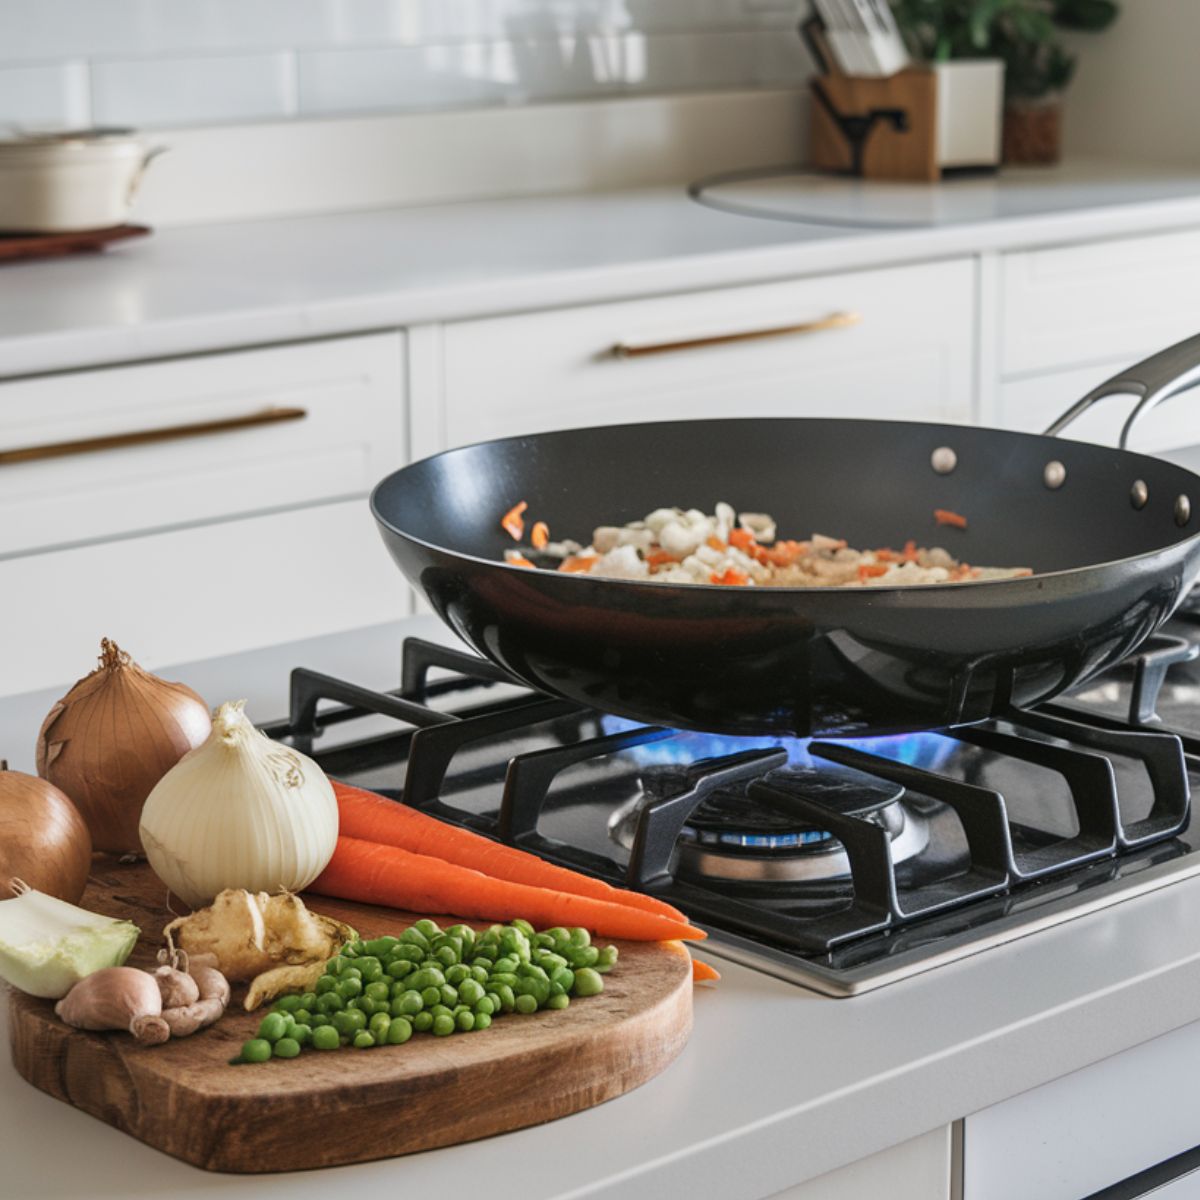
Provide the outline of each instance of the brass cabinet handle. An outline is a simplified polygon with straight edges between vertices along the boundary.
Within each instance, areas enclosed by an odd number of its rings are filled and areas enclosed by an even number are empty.
[[[618,343],[613,346],[611,352],[616,358],[627,358],[668,353],[747,341],[804,334],[854,326],[862,321],[861,315],[854,312],[836,312],[815,320],[798,324],[667,342],[643,344]]]
[[[249,415],[153,429],[107,435],[91,438],[0,451],[0,466],[46,459],[70,456],[161,442],[180,440],[306,418],[307,409],[292,407],[273,407]]]

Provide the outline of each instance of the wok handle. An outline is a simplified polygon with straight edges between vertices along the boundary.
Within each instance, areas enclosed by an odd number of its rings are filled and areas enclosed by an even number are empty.
[[[1142,416],[1163,401],[1200,384],[1200,333],[1167,348],[1120,372],[1091,391],[1055,420],[1045,431],[1046,435],[1055,436],[1100,400],[1113,395],[1132,395],[1139,399],[1123,425],[1118,443],[1119,448],[1126,449],[1130,431]]]

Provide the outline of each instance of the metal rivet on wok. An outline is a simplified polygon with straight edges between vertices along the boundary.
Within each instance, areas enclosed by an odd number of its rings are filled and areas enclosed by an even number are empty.
[[[1052,460],[1046,464],[1043,475],[1045,486],[1050,489],[1059,489],[1065,481],[1067,472],[1063,463],[1057,460]]]
[[[1176,498],[1174,506],[1174,514],[1176,525],[1183,526],[1189,522],[1191,513],[1190,501],[1188,496],[1181,494]]]
[[[931,457],[931,464],[935,472],[942,474],[949,474],[955,470],[957,463],[957,455],[953,449],[945,445],[934,450]]]
[[[1130,500],[1133,507],[1137,510],[1144,508],[1148,501],[1148,487],[1144,480],[1138,479],[1133,484],[1130,491]]]

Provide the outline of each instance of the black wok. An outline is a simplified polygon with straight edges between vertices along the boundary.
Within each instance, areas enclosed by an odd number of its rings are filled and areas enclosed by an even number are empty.
[[[1120,660],[1165,621],[1200,573],[1200,477],[1176,465],[1127,451],[1049,437],[951,425],[824,419],[731,419],[605,427],[510,438],[455,449],[410,465],[381,481],[371,498],[373,512],[392,557],[445,621],[477,651],[538,689],[636,720],[713,732],[834,736],[964,724],[1044,700]],[[1032,578],[895,588],[754,588],[624,581],[508,566],[501,557],[513,544],[498,520],[518,500],[528,500],[527,518],[547,520],[553,535],[587,542],[595,525],[624,523],[665,505],[711,509],[718,500],[776,517],[781,536],[803,538],[816,531],[847,539],[851,546],[942,545],[970,564],[1033,567]],[[1050,428],[1052,434],[1104,395],[1141,396],[1120,440],[1141,412],[1200,381],[1200,335],[1140,363],[1089,394]],[[933,509],[951,509],[969,518],[966,530],[936,526]]]

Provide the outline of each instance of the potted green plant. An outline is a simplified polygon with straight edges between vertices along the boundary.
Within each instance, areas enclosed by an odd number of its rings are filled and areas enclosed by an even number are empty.
[[[1110,25],[1119,12],[1116,0],[891,0],[897,22],[915,54],[935,64],[961,60],[999,59],[1003,62],[1005,103],[1003,146],[1005,162],[1048,163],[1057,162],[1061,151],[1061,97],[1073,74],[1077,62],[1060,41],[1060,29],[1100,31]]]

